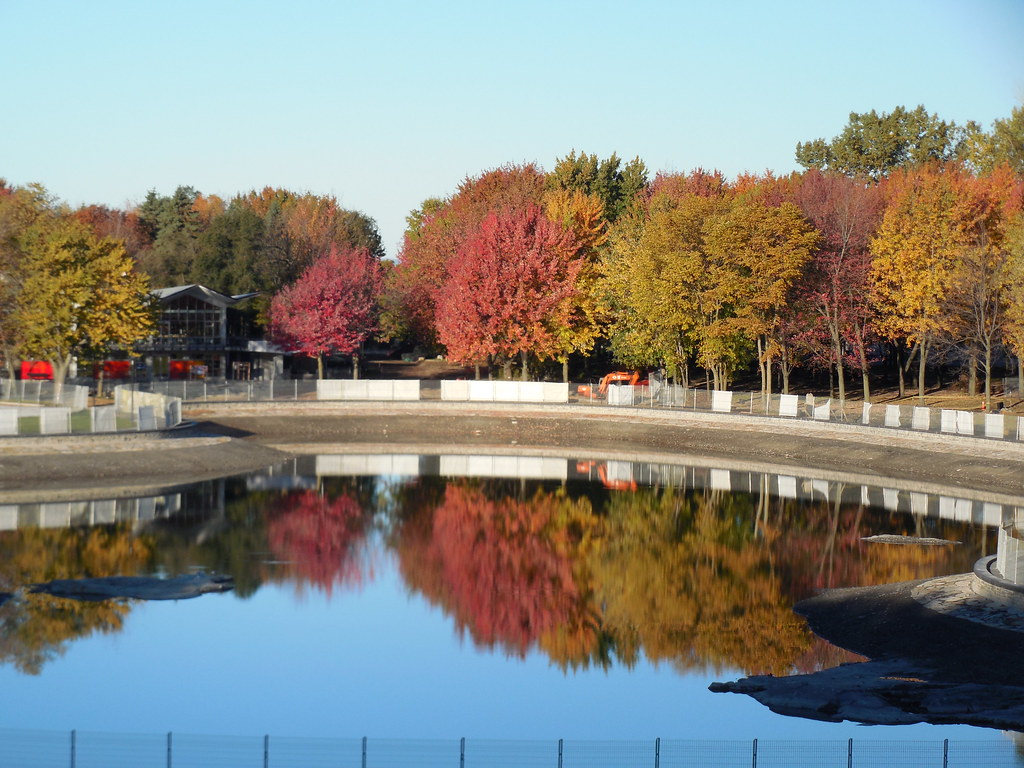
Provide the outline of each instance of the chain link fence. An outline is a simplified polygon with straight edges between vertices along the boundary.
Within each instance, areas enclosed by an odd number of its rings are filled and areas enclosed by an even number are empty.
[[[113,404],[89,406],[89,386],[68,384],[56,388],[52,381],[0,380],[0,437],[64,435],[78,435],[159,430],[175,426],[181,422],[181,398],[141,392],[131,387],[120,386],[113,389]]]
[[[837,740],[673,740],[665,739],[612,741],[556,740],[498,740],[468,739],[436,740],[193,735],[187,734],[125,734],[13,730],[0,730],[0,750],[5,768],[341,768],[667,768],[867,768],[873,766],[916,768],[1007,768],[1024,765],[1020,745],[1009,739],[908,741],[855,739]]]

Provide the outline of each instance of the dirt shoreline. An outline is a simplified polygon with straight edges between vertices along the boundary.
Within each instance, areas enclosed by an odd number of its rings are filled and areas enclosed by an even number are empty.
[[[105,498],[142,494],[195,481],[265,468],[301,453],[404,450],[435,445],[447,450],[490,452],[547,451],[575,457],[598,453],[618,456],[716,460],[756,468],[779,467],[823,473],[842,473],[868,482],[891,478],[923,490],[934,488],[1024,505],[1024,444],[809,423],[752,417],[618,409],[496,404],[492,406],[424,402],[403,404],[309,403],[266,403],[189,406],[184,414],[194,425],[162,434],[0,439],[0,504],[22,499]]]

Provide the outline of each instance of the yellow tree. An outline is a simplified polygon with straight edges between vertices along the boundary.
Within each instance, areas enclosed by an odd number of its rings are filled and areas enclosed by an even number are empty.
[[[1013,217],[1008,227],[1006,240],[1007,248],[1007,264],[1006,273],[1007,289],[1004,294],[1005,308],[1005,322],[1003,340],[1016,356],[1018,365],[1018,391],[1024,391],[1024,213],[1017,212]]]
[[[564,381],[568,381],[568,356],[573,353],[589,353],[603,330],[605,310],[597,289],[598,274],[597,263],[598,250],[608,241],[607,222],[604,217],[604,205],[601,199],[578,190],[559,189],[549,192],[544,199],[544,208],[548,219],[573,232],[579,245],[578,255],[584,259],[576,283],[577,294],[570,299],[571,308],[566,322],[551,329],[558,348],[555,356],[562,364]]]
[[[23,353],[48,361],[52,365],[57,397],[74,355],[81,353],[101,354],[115,348],[125,349],[153,333],[154,319],[147,278],[133,270],[133,261],[119,242],[109,239],[98,239],[80,224],[66,222],[51,230],[36,232],[30,239],[26,251],[25,275],[15,315],[23,334]]]
[[[758,200],[737,199],[728,211],[708,222],[706,229],[706,248],[713,261],[719,265],[719,276],[713,289],[732,307],[733,317],[728,322],[729,327],[742,329],[750,340],[756,342],[763,392],[770,393],[772,365],[782,349],[779,337],[781,313],[788,302],[791,287],[801,274],[820,238],[795,205],[787,202],[777,206],[769,206]]]
[[[904,394],[904,373],[916,353],[918,362],[918,394],[923,403],[926,365],[931,344],[950,327],[950,317],[944,310],[959,254],[965,243],[964,234],[956,219],[957,207],[957,180],[962,171],[954,166],[931,166],[895,174],[890,179],[890,201],[876,236],[871,242],[872,262],[870,281],[878,319],[877,328],[882,336],[911,350],[905,363],[900,365],[900,395]]]

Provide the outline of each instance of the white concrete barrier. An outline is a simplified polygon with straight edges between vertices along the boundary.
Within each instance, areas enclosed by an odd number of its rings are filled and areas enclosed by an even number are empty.
[[[66,434],[70,432],[70,417],[71,409],[66,407],[53,407],[51,408],[43,408],[40,413],[40,432],[47,435],[58,434]]]
[[[797,417],[798,413],[799,399],[797,395],[785,394],[780,396],[779,409],[779,417]]]
[[[954,410],[942,409],[940,415],[940,428],[941,432],[949,434],[957,434],[957,412]]]
[[[900,406],[891,404],[886,406],[884,422],[884,427],[890,427],[897,428],[901,426],[901,415]]]
[[[154,406],[150,405],[145,405],[137,407],[137,427],[139,431],[150,431],[157,429],[156,412]]]
[[[19,428],[19,416],[20,408],[16,407],[4,407],[0,409],[0,435],[17,435]]]
[[[957,411],[956,421],[957,425],[957,434],[971,436],[975,435],[974,413],[966,411]]]
[[[1000,439],[1004,438],[1005,420],[1003,414],[986,413],[984,421],[985,437],[988,438]]]
[[[454,381],[442,380],[441,385],[441,400],[482,402],[553,403],[567,403],[569,396],[569,383],[498,381],[475,380],[467,381]]]
[[[864,402],[862,406],[862,411],[861,424],[865,426],[870,426],[870,415],[872,404],[868,402]]]
[[[318,400],[373,401],[420,400],[420,380],[385,380],[363,379],[349,380],[320,380],[316,382]]]
[[[916,430],[926,430],[930,429],[931,412],[929,408],[916,405],[913,409],[912,422],[912,428]]]
[[[90,409],[92,418],[92,432],[112,432],[117,430],[116,417],[117,414],[116,407],[112,406],[101,406]],[[181,402],[176,400],[179,404]]]
[[[722,412],[726,413],[731,412],[733,391],[726,391],[712,390],[712,412]]]
[[[830,420],[831,412],[831,399],[827,399],[822,405],[813,407],[813,420],[822,420],[826,421]]]
[[[632,386],[620,385],[610,385],[607,391],[607,401],[608,405],[623,406],[629,406],[634,404],[634,394]]]

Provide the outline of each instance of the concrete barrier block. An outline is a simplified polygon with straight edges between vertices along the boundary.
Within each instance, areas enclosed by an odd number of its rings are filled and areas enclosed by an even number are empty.
[[[462,380],[441,380],[441,399],[449,401],[465,401],[469,400],[469,388],[470,382]]]
[[[712,412],[731,412],[733,391],[724,391],[712,390]]]
[[[492,386],[492,400],[503,402],[519,402],[520,392],[520,382],[506,381],[491,382]]]
[[[900,406],[896,405],[887,405],[885,410],[884,425],[886,427],[890,427],[897,428],[901,426],[901,415]]]
[[[565,382],[561,383],[547,382],[542,383],[543,402],[550,403],[567,403],[569,400],[569,384]]]
[[[54,407],[50,408],[43,408],[40,414],[40,430],[41,434],[66,434],[70,432],[70,417],[71,409],[64,407]]]
[[[632,386],[624,385],[613,385],[608,387],[607,396],[607,401],[608,405],[621,406],[631,406],[634,402],[634,394]]]
[[[784,394],[780,396],[778,416],[783,417],[797,417],[798,413],[799,399],[798,395]]]
[[[831,399],[827,399],[823,404],[814,407],[813,412],[813,420],[821,420],[828,421],[831,417]]]
[[[984,433],[986,438],[1003,439],[1005,428],[1005,418],[1003,414],[986,413],[984,420]]]
[[[872,408],[872,404],[868,402],[864,402],[862,406],[862,411],[861,424],[865,426],[870,426],[870,413]]]
[[[913,408],[912,421],[912,428],[916,430],[926,430],[930,429],[931,415],[931,410],[926,407],[916,406]]]
[[[14,407],[0,407],[0,435],[17,435],[19,428],[19,416],[20,408]]]
[[[542,382],[521,382],[519,385],[519,402],[523,402],[538,403],[543,402],[544,394]]]
[[[941,419],[940,428],[941,432],[949,434],[957,434],[957,412],[954,410],[942,409],[940,413]]]
[[[92,419],[92,432],[113,432],[117,430],[116,417],[117,413],[116,406],[99,406],[91,409]],[[172,401],[178,404],[179,416],[180,422],[180,400],[175,399]]]
[[[957,433],[961,435],[973,436],[975,432],[974,413],[966,411],[956,411],[956,418]]]
[[[139,431],[155,430],[157,427],[154,407],[151,405],[138,406],[137,413],[137,423]]]

